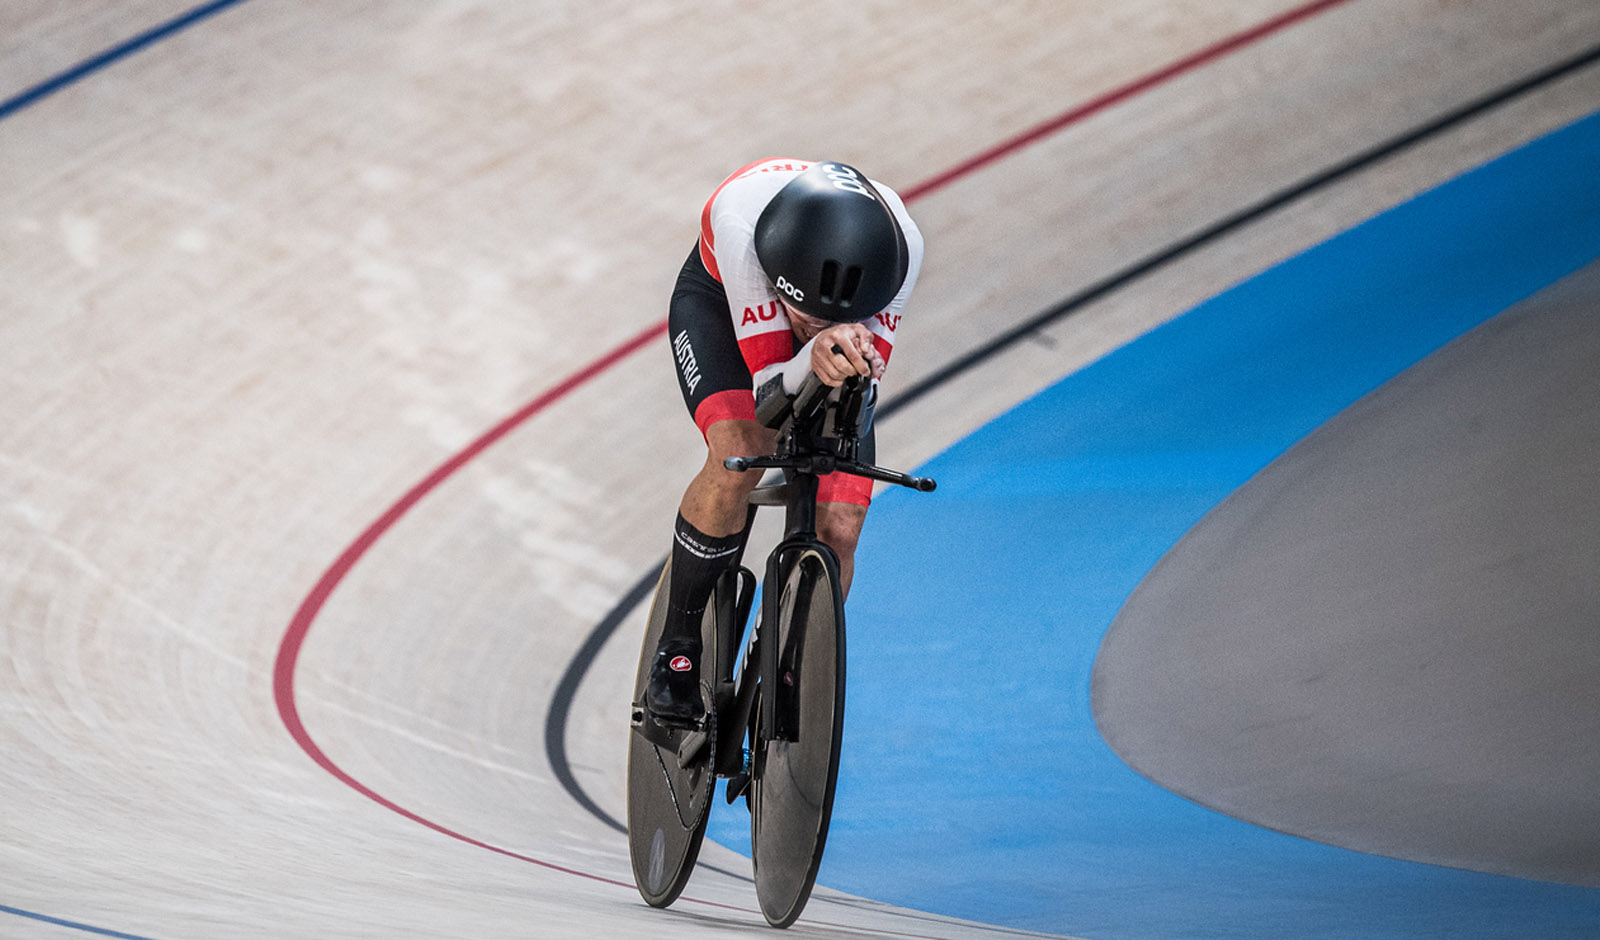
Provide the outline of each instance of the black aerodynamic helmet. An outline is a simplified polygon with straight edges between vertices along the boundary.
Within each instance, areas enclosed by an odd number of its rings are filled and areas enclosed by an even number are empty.
[[[908,273],[909,255],[905,237],[889,205],[862,173],[846,164],[827,162],[815,164],[785,185],[759,214],[753,235],[759,264],[787,303],[809,316],[834,322],[858,322],[882,311],[900,290]]]

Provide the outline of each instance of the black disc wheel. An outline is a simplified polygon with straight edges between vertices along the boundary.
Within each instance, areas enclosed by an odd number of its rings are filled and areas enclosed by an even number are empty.
[[[714,716],[709,716],[706,730],[671,728],[656,723],[642,708],[645,685],[665,617],[668,570],[664,568],[650,614],[634,688],[633,722],[628,765],[628,831],[633,872],[639,893],[650,906],[666,907],[676,900],[689,880],[702,842],[716,778],[713,769]]]
[[[843,606],[836,561],[816,550],[802,551],[786,578],[778,608],[775,633],[761,642],[777,642],[777,670],[770,688],[763,680],[758,708],[764,713],[770,708],[771,719],[756,722],[773,730],[757,741],[750,803],[752,844],[756,890],[764,916],[772,926],[787,927],[799,916],[812,891],[826,841],[837,778],[843,722],[845,671]]]

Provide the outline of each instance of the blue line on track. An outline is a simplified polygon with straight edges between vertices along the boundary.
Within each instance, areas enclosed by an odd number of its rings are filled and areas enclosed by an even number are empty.
[[[216,0],[211,3],[205,4],[134,37],[62,73],[37,84],[8,99],[0,102],[0,121],[50,95],[69,86],[106,67],[156,43],[245,0]]]
[[[151,940],[148,937],[107,929],[28,911],[0,904],[0,913],[10,914],[42,922],[108,937],[119,938],[123,940]]]

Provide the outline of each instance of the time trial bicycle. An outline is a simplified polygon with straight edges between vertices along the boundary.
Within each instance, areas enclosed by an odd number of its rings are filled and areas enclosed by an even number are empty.
[[[732,471],[783,470],[783,482],[758,486],[751,495],[746,534],[759,506],[783,506],[786,533],[766,559],[760,616],[740,659],[736,657],[755,597],[755,574],[737,564],[719,579],[702,624],[703,649],[715,652],[713,670],[701,679],[706,719],[686,727],[660,721],[643,706],[645,684],[665,617],[668,570],[662,571],[648,621],[634,689],[628,775],[628,830],[635,881],[647,904],[665,908],[678,898],[692,874],[705,831],[716,779],[726,778],[728,803],[744,796],[750,815],[754,884],[763,915],[772,926],[785,927],[795,922],[810,897],[826,843],[839,765],[845,694],[845,606],[837,556],[815,533],[818,478],[836,470],[925,492],[935,489],[935,481],[877,467],[857,459],[871,415],[875,389],[863,379],[852,379],[834,390],[812,374],[793,397],[771,386],[758,393],[757,420],[779,432],[775,455],[728,458],[724,465]]]

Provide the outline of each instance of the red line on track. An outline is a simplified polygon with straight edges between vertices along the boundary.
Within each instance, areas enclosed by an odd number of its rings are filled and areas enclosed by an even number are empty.
[[[300,718],[294,694],[295,667],[307,633],[329,596],[367,550],[418,501],[507,433],[656,338],[661,330],[659,324],[643,331],[556,385],[486,432],[419,482],[372,524],[330,565],[297,610],[281,643],[273,674],[274,695],[280,716],[293,740],[322,768],[348,786],[382,806],[442,834],[485,849],[565,873],[628,888],[634,884],[564,867],[498,847],[441,826],[381,796],[337,766],[313,740]]]
[[[659,321],[575,372],[490,429],[419,482],[362,532],[322,575],[296,611],[281,642],[273,671],[274,696],[280,717],[291,737],[318,766],[368,799],[416,823],[470,845],[556,871],[633,890],[634,884],[563,866],[487,843],[440,825],[385,798],[347,773],[322,751],[306,729],[300,717],[294,693],[295,668],[307,633],[327,600],[360,558],[413,506],[462,467],[513,430],[665,333],[667,321]],[[1092,115],[1349,0],[1316,0],[1226,39],[1042,123],[904,191],[903,197],[908,203],[975,172]],[[746,911],[736,906],[685,897],[684,901],[730,910]]]
[[[905,191],[901,196],[908,202],[941,188],[1067,127],[1163,83],[1333,7],[1344,4],[1350,0],[1319,0],[1296,8],[1250,29],[1225,39],[1131,83],[1119,87],[1011,138]]]

